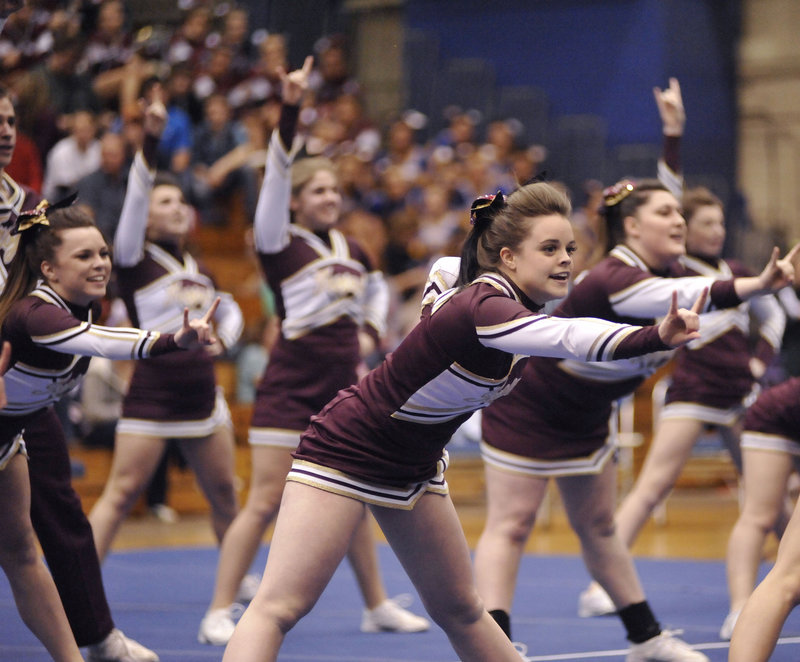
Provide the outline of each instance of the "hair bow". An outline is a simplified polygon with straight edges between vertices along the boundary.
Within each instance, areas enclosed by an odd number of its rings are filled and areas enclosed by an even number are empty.
[[[495,195],[487,195],[481,196],[474,200],[470,208],[470,224],[475,225],[477,221],[484,219],[491,219],[505,204],[505,199],[502,191],[498,191]]]
[[[636,185],[632,180],[624,179],[611,186],[604,189],[603,194],[604,203],[606,207],[610,207],[619,203],[631,194],[635,190]]]
[[[48,214],[53,211],[67,207],[73,204],[77,198],[77,192],[75,192],[55,203],[51,204],[45,199],[38,203],[33,210],[22,213],[18,215],[15,226],[11,231],[11,235],[19,234],[28,230],[37,225],[44,226],[49,226]]]

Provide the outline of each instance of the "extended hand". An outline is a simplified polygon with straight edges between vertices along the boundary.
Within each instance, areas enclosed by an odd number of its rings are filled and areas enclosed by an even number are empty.
[[[677,293],[673,291],[669,312],[659,325],[659,335],[662,341],[671,347],[677,347],[699,337],[699,315],[704,310],[708,294],[708,287],[704,289],[690,310],[677,307]]]
[[[774,246],[770,259],[764,269],[758,277],[762,287],[765,292],[776,292],[786,286],[794,283],[797,263],[800,258],[800,243],[797,243],[784,258],[779,259],[779,249]]]
[[[284,69],[280,68],[277,70],[281,80],[281,92],[283,102],[289,105],[295,105],[299,104],[308,88],[310,75],[313,63],[313,56],[307,56],[305,60],[302,68],[287,74]]]
[[[218,296],[208,310],[202,317],[194,320],[189,321],[189,312],[188,307],[184,309],[183,327],[175,334],[174,339],[177,345],[185,350],[195,344],[206,345],[210,345],[217,342],[213,335],[211,322],[220,303],[220,299]]]
[[[667,136],[682,136],[684,131],[686,116],[679,83],[676,78],[669,78],[669,86],[665,91],[655,86],[653,89],[655,99],[662,122],[663,134]]]

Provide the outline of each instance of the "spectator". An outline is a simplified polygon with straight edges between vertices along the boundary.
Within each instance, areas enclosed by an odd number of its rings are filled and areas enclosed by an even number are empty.
[[[81,178],[100,167],[100,143],[96,136],[96,121],[94,115],[87,111],[77,111],[73,118],[70,135],[58,142],[48,154],[42,193],[50,200],[58,200],[75,187]]]
[[[205,120],[195,133],[193,143],[191,173],[191,201],[201,212],[202,222],[219,226],[225,223],[226,211],[230,197],[235,190],[246,190],[248,186],[254,186],[254,181],[248,170],[244,167],[228,172],[221,172],[212,168],[216,162],[245,141],[233,122],[230,105],[223,94],[213,94],[205,101]],[[252,192],[252,200],[257,195]]]
[[[33,70],[33,74],[41,78],[40,89],[46,92],[48,104],[56,114],[58,128],[63,132],[68,130],[71,115],[79,111],[88,111],[96,113],[101,108],[92,86],[91,78],[87,73],[77,73],[77,65],[82,53],[82,44],[79,38],[60,34],[55,37],[51,52],[47,59]]]
[[[137,84],[133,72],[138,72],[138,66],[130,67],[126,66],[134,56],[132,33],[127,29],[124,3],[120,0],[104,0],[99,4],[96,27],[90,35],[78,68],[87,72],[92,78],[93,90],[106,109],[118,111],[120,94],[124,84]]]
[[[98,168],[81,179],[77,185],[81,202],[92,209],[97,227],[109,241],[114,235],[121,213],[127,185],[128,165],[125,142],[120,134],[106,132],[100,140],[100,164]]]
[[[43,167],[39,150],[35,142],[27,135],[18,130],[14,154],[11,161],[5,170],[15,181],[38,192],[42,191],[43,175]]]
[[[211,23],[211,18],[209,10],[202,6],[197,6],[187,12],[181,24],[175,32],[167,50],[166,59],[169,64],[173,66],[178,63],[186,63],[195,73],[201,69],[208,54],[208,49],[206,41],[210,31]]]

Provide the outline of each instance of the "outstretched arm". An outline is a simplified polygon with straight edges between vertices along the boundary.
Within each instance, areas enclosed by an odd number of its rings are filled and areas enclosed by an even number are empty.
[[[114,260],[117,265],[124,267],[136,266],[143,258],[145,238],[149,213],[150,195],[155,177],[156,153],[160,137],[166,124],[167,112],[157,92],[153,101],[146,107],[144,120],[145,138],[143,148],[136,155],[130,169],[126,193],[120,218],[114,238]]]
[[[254,240],[257,251],[264,253],[276,253],[284,249],[289,242],[288,229],[290,221],[289,207],[291,192],[291,184],[290,171],[292,162],[302,143],[294,138],[299,104],[308,88],[308,80],[313,62],[313,58],[307,56],[303,68],[287,74],[283,69],[278,70],[281,77],[283,106],[278,128],[273,131],[267,153],[265,173],[256,207],[254,223]]]
[[[736,278],[734,282],[736,294],[743,300],[747,300],[754,296],[769,293],[774,293],[785,287],[794,283],[797,263],[800,259],[800,243],[797,243],[784,258],[780,258],[779,247],[774,247],[768,263],[759,275],[754,277],[744,277]]]
[[[662,124],[663,142],[663,153],[657,164],[658,178],[678,199],[682,198],[683,180],[680,163],[680,142],[684,131],[686,119],[679,82],[676,78],[670,78],[668,88],[664,90],[657,87],[652,88]]]

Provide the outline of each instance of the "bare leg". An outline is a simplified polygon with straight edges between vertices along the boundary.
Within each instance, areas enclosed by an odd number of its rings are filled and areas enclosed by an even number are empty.
[[[256,556],[266,530],[277,514],[285,484],[285,479],[292,462],[291,449],[266,446],[251,446],[252,466],[251,483],[247,501],[226,532],[222,540],[213,597],[209,606],[210,610],[229,607],[235,600],[238,588]]]
[[[383,585],[375,542],[371,527],[371,516],[365,511],[365,517],[357,528],[348,551],[347,557],[355,575],[357,582],[367,608],[372,610],[387,599],[386,589]]]
[[[474,565],[477,590],[489,610],[511,611],[519,567],[526,543],[534,526],[536,514],[546,493],[548,480],[504,471],[485,465],[487,509],[486,523],[476,548]]]
[[[616,532],[614,522],[614,508],[616,496],[616,465],[609,460],[600,474],[558,478],[557,482],[570,523],[580,540],[584,562],[590,574],[606,591],[618,609],[644,601],[645,596],[629,550]]]
[[[212,526],[218,541],[222,541],[224,535],[237,513],[238,502],[234,486],[234,439],[231,429],[226,426],[221,426],[208,437],[201,439],[182,439],[178,440],[183,456],[196,475],[199,485],[211,507]]]
[[[120,526],[151,478],[166,447],[166,439],[147,436],[123,433],[117,435],[110,474],[102,495],[91,510],[88,518],[92,527],[98,556],[102,563]]]
[[[455,651],[463,662],[519,662],[520,655],[483,606],[474,583],[469,551],[457,514],[449,496],[427,493],[421,497],[412,512],[373,507],[373,512],[394,551],[417,589],[430,615],[445,631]]]
[[[766,662],[773,651],[782,627],[791,610],[800,602],[800,513],[797,507],[780,544],[775,565],[747,600],[737,622],[732,635],[728,658],[729,662]]]
[[[661,421],[646,456],[644,463],[632,489],[624,498],[615,515],[617,531],[620,538],[627,547],[632,547],[641,530],[655,509],[671,491],[703,428],[703,423],[693,419],[668,418]]]
[[[30,491],[26,457],[18,453],[0,473],[0,502],[4,504],[0,511],[0,529],[3,533],[0,548],[0,564],[8,579],[18,610],[23,621],[44,646],[56,662],[83,662],[52,578],[39,555],[35,536],[30,519]]]
[[[787,481],[793,467],[790,456],[781,452],[743,449],[744,473],[743,477],[744,503],[742,511],[730,535],[727,551],[727,574],[731,612],[741,609],[756,585],[758,569],[761,562],[764,542],[778,519],[783,508]]]
[[[346,553],[353,535],[364,516],[364,505],[356,500],[336,495],[300,483],[290,482],[286,485],[271,544],[263,579],[256,595],[239,622],[222,659],[227,662],[275,662],[284,637],[300,618],[310,611]]]

